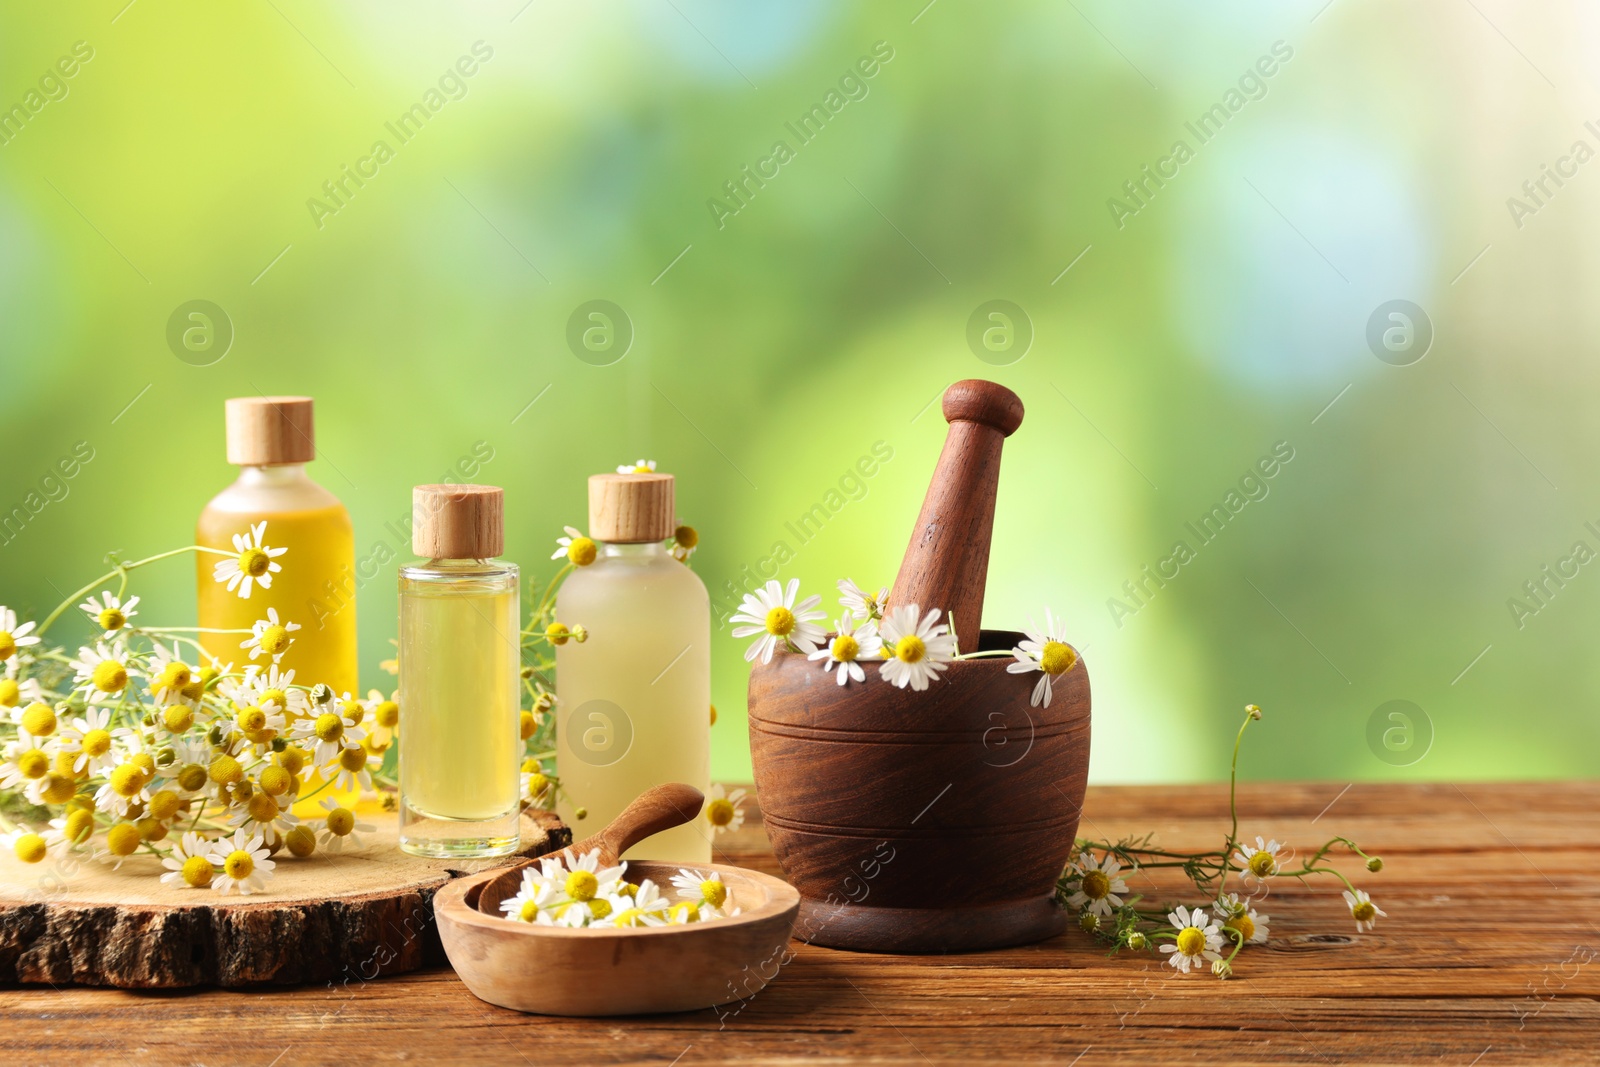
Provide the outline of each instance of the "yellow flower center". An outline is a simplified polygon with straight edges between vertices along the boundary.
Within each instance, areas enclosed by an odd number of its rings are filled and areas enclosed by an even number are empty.
[[[303,770],[308,754],[298,747],[290,746],[277,756],[278,764],[291,775],[297,775]]]
[[[675,917],[681,917],[686,921],[691,921],[699,917],[699,904],[686,901],[674,906],[671,910],[671,914]]]
[[[526,790],[529,796],[535,799],[540,798],[548,786],[548,778],[540,772],[529,773]]]
[[[316,838],[314,832],[307,826],[301,825],[293,828],[285,836],[285,843],[291,854],[300,858],[308,857],[314,852],[316,845]]]
[[[797,621],[792,611],[782,605],[770,609],[766,617],[765,626],[768,633],[780,637],[787,637],[795,628]]]
[[[258,578],[267,573],[270,566],[270,558],[266,552],[259,548],[248,548],[238,556],[238,566],[240,571],[252,577]]]
[[[1097,869],[1088,871],[1084,874],[1081,884],[1082,891],[1092,900],[1099,900],[1107,896],[1110,890],[1110,879],[1103,871]]]
[[[76,788],[74,778],[68,774],[50,773],[44,779],[45,784],[41,794],[47,803],[62,804],[73,798]]]
[[[94,759],[104,755],[109,751],[112,739],[110,733],[103,729],[91,729],[84,734],[81,741],[82,751]]]
[[[714,798],[707,804],[706,813],[708,820],[715,826],[728,826],[732,821],[735,814],[735,808],[732,802],[724,798]]]
[[[587,901],[592,900],[598,888],[598,881],[594,873],[584,870],[570,872],[565,883],[566,894],[572,899],[578,901]]]
[[[236,849],[228,854],[224,862],[224,872],[231,878],[238,880],[246,879],[254,872],[255,864],[254,859],[251,853],[242,849]]]
[[[281,709],[286,709],[288,700],[286,691],[280,688],[267,688],[261,694],[257,704],[264,705],[272,704]]]
[[[1176,940],[1177,949],[1180,953],[1187,956],[1197,956],[1205,949],[1206,941],[1203,931],[1196,927],[1190,926],[1179,931]]]
[[[524,901],[521,906],[519,912],[519,918],[524,922],[531,923],[535,921],[539,910],[539,906],[535,900],[530,899]]]
[[[189,685],[192,679],[191,669],[187,665],[177,661],[173,661],[164,665],[157,678],[156,689],[175,689],[180,690]]]
[[[280,810],[274,797],[264,792],[258,792],[253,795],[247,804],[247,810],[253,820],[262,823],[270,823],[279,816]]]
[[[926,646],[921,638],[914,634],[902,637],[895,645],[895,656],[904,663],[916,663],[923,659],[926,654]]]
[[[18,837],[14,845],[14,853],[18,859],[25,863],[37,863],[44,859],[47,851],[46,843],[43,837],[36,833],[26,833]]]
[[[188,764],[181,769],[176,779],[181,788],[187,791],[192,792],[199,790],[204,786],[208,777],[208,769],[198,764]]]
[[[569,641],[571,634],[570,628],[565,624],[557,621],[552,623],[545,629],[545,636],[554,645],[563,646]]]
[[[209,860],[202,856],[193,856],[186,859],[181,869],[182,877],[185,883],[194,888],[206,888],[212,883],[215,871]]]
[[[314,731],[319,740],[326,742],[336,742],[343,738],[344,725],[340,716],[330,712],[325,712],[317,717],[314,724]]]
[[[22,714],[21,727],[30,734],[37,737],[49,736],[56,730],[58,723],[55,711],[48,705],[41,703],[32,703]]]
[[[280,796],[288,790],[292,783],[292,777],[283,767],[276,765],[269,765],[260,772],[259,779],[259,784],[263,793],[273,797]]]
[[[259,647],[269,655],[278,655],[287,650],[291,641],[288,630],[282,625],[267,625],[260,634]]]
[[[1352,907],[1352,915],[1359,922],[1368,922],[1373,920],[1376,915],[1376,909],[1374,905],[1368,901],[1360,901]]]
[[[1276,873],[1277,867],[1274,857],[1270,852],[1257,850],[1250,857],[1248,863],[1249,870],[1258,877],[1264,878]]]
[[[176,793],[170,790],[160,790],[151,797],[148,806],[148,811],[151,817],[162,820],[167,820],[176,815],[181,805],[181,800]]]
[[[619,913],[614,921],[614,925],[618,927],[627,927],[635,925],[636,923],[644,913],[641,909],[635,908],[629,908]]]
[[[706,903],[719,908],[725,903],[727,896],[726,886],[718,879],[709,879],[700,883],[700,889]]]
[[[601,920],[606,918],[611,914],[612,906],[609,901],[602,899],[593,899],[589,901],[589,906],[592,919],[597,920]]]
[[[381,702],[375,707],[374,715],[376,723],[381,727],[392,729],[397,726],[400,713],[398,702],[390,700]]]
[[[133,824],[124,822],[111,827],[107,832],[105,838],[107,847],[111,853],[117,856],[127,856],[132,854],[138,847],[141,841],[141,836],[137,828]]]
[[[1052,640],[1045,642],[1040,658],[1041,667],[1047,674],[1058,675],[1071,669],[1077,661],[1077,656],[1071,647],[1063,643]]]
[[[194,718],[193,709],[185,705],[177,704],[164,709],[162,713],[162,721],[167,730],[173,733],[182,733],[192,726]]]
[[[687,525],[679,525],[674,532],[674,541],[680,546],[686,549],[691,549],[696,547],[698,543],[698,532],[694,527]]]
[[[576,537],[571,540],[567,549],[567,555],[570,561],[580,567],[592,564],[597,556],[597,545],[593,540],[587,537]]]
[[[20,697],[20,685],[16,680],[8,678],[0,678],[0,706],[15,707]]]
[[[115,608],[106,608],[97,615],[97,622],[102,629],[109,632],[121,629],[128,621],[123,612]]]
[[[834,639],[831,646],[831,654],[833,659],[843,662],[855,661],[860,651],[859,641],[853,636],[848,634],[841,634]]]
[[[63,829],[65,838],[70,844],[79,844],[87,840],[93,831],[94,823],[94,813],[79,808],[68,813],[66,817]]]
[[[0,662],[10,658],[16,652],[16,646],[13,634],[9,631],[0,630]]]
[[[1241,913],[1233,916],[1225,922],[1224,927],[1237,931],[1243,941],[1249,942],[1255,933],[1254,923],[1247,913]]]
[[[120,692],[128,684],[128,675],[125,666],[116,660],[108,659],[102,661],[95,666],[91,674],[91,681],[101,692],[112,693]]]
[[[216,757],[209,766],[209,776],[212,781],[224,786],[233,785],[240,782],[243,777],[243,769],[238,760],[231,756],[224,754]]]
[[[144,779],[142,768],[132,763],[124,763],[114,768],[109,776],[108,783],[116,794],[124,798],[131,798],[138,794],[143,787]]]
[[[341,837],[346,836],[353,832],[355,819],[353,812],[347,808],[337,807],[330,810],[326,819],[327,828],[335,835]]]
[[[48,755],[40,749],[28,749],[18,754],[15,760],[17,767],[24,777],[31,780],[35,780],[43,777],[49,772],[50,762]]]
[[[248,733],[262,730],[266,726],[267,714],[259,706],[250,706],[239,709],[236,715],[236,721],[240,729]]]
[[[367,755],[364,749],[358,746],[351,746],[343,749],[340,754],[339,759],[340,766],[345,770],[354,773],[365,769],[367,765]]]

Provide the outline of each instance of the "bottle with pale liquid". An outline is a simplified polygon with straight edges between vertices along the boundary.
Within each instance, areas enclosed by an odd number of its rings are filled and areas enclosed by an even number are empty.
[[[424,485],[413,490],[413,551],[426,560],[399,570],[399,688],[403,719],[399,735],[400,843],[404,852],[427,857],[472,858],[507,855],[520,845],[520,667],[521,632],[518,567],[494,558],[503,551],[503,494],[500,488],[472,485]]]
[[[698,575],[668,552],[664,543],[674,529],[674,478],[666,473],[600,474],[589,478],[589,530],[598,547],[594,562],[568,575],[557,594],[557,621],[587,629],[585,643],[570,641],[556,648],[558,811],[568,826],[577,827],[576,809],[585,808],[587,825],[603,828],[643,791],[663,783],[682,782],[706,792],[709,782],[710,615],[708,594]],[[691,864],[710,862],[712,828],[699,816],[685,824],[649,838],[626,853],[628,857]]]
[[[327,684],[337,693],[358,693],[353,531],[349,514],[337,498],[309,477],[304,466],[314,458],[313,403],[310,397],[243,397],[225,401],[227,460],[241,468],[237,479],[207,504],[197,523],[196,544],[237,556],[249,579],[249,596],[238,595],[243,578],[233,587],[215,578],[220,555],[197,552],[199,640],[206,653],[238,669],[250,663],[240,646],[247,634],[203,632],[207,630],[247,630],[273,607],[281,620],[302,627],[278,664],[281,671],[293,671],[295,685]],[[278,557],[248,550],[263,548],[287,550]],[[259,545],[253,535],[263,522]]]

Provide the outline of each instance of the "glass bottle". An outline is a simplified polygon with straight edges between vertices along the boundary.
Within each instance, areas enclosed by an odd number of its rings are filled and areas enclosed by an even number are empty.
[[[314,458],[312,399],[307,397],[245,397],[225,401],[227,459],[241,468],[238,478],[206,505],[197,522],[196,544],[239,555],[235,537],[250,538],[264,521],[261,540],[268,548],[288,550],[270,563],[282,569],[261,574],[271,585],[260,584],[252,574],[250,594],[244,598],[215,577],[217,564],[225,558],[214,553],[197,553],[198,622],[202,630],[247,630],[272,607],[283,621],[300,625],[295,641],[278,662],[281,671],[294,671],[296,685],[328,684],[336,693],[358,693],[353,530],[349,514],[337,498],[306,475],[305,464]],[[241,651],[242,633],[201,633],[198,638],[207,654],[225,663],[249,664],[248,654]]]
[[[604,827],[642,791],[660,784],[679,781],[705,791],[709,783],[710,629],[709,597],[698,575],[668,552],[663,543],[674,531],[674,486],[671,474],[600,474],[589,479],[589,524],[598,551],[594,561],[566,577],[555,603],[558,621],[588,630],[584,644],[569,641],[556,649],[558,810],[567,825],[577,827],[576,808],[587,808],[585,824]],[[710,862],[711,829],[702,816],[648,839],[628,852],[628,857],[690,864]]]
[[[403,717],[399,734],[400,846],[407,853],[429,857],[466,858],[500,856],[516,851],[520,843],[520,633],[519,572],[516,565],[494,559],[503,549],[503,494],[500,488],[471,485],[424,485],[413,490],[413,550],[428,561],[401,568],[399,576],[399,690]]]

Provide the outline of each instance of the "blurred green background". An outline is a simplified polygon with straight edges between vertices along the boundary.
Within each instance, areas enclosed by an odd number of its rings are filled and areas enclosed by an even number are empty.
[[[0,510],[20,506],[80,440],[95,458],[0,543],[0,602],[40,614],[94,573],[108,548],[138,556],[189,542],[199,508],[233,476],[223,457],[222,399],[257,392],[314,394],[320,459],[311,469],[354,513],[359,555],[386,541],[414,483],[437,480],[482,440],[494,450],[478,479],[507,487],[508,556],[541,578],[563,523],[585,524],[584,476],[645,455],[677,475],[680,513],[704,534],[695,566],[714,595],[786,542],[783,574],[826,596],[841,575],[871,586],[891,583],[945,431],[934,399],[949,381],[983,375],[1017,390],[1029,414],[1005,450],[986,622],[1014,628],[1051,606],[1085,654],[1095,691],[1093,776],[1101,782],[1220,778],[1243,703],[1268,710],[1242,764],[1252,778],[1496,778],[1594,774],[1597,745],[1592,626],[1600,585],[1574,544],[1600,551],[1592,239],[1600,201],[1600,142],[1596,13],[1580,5],[1309,3],[740,3],[673,0],[581,4],[214,4],[111,1],[7,8],[0,45],[0,277]],[[715,649],[714,775],[748,778],[742,645],[721,631]],[[364,682],[376,682],[396,629],[393,562],[360,591]],[[186,558],[138,575],[146,618],[193,614],[192,566]],[[893,452],[806,542],[788,529],[879,443]],[[223,309],[228,350],[168,344],[169,320],[196,299]],[[614,335],[569,343],[569,320],[595,299],[622,309]],[[1162,587],[1149,579],[1182,540],[1193,554]],[[1188,528],[1217,505],[1229,520],[1209,544]],[[1293,459],[1227,497],[1274,447]]]

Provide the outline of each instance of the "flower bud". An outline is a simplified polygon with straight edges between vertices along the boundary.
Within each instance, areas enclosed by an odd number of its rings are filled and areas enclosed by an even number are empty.
[[[1366,867],[1371,872],[1376,873],[1383,870],[1384,862],[1381,857],[1374,856],[1368,858],[1366,862]]]
[[[310,690],[310,697],[313,703],[319,706],[327,704],[334,699],[333,689],[324,683],[318,683]]]
[[[1262,712],[1258,705],[1250,704],[1245,709],[1251,718],[1259,721],[1262,717]]]
[[[1220,979],[1228,979],[1232,974],[1232,967],[1226,959],[1218,959],[1213,962],[1211,967],[1212,973]]]
[[[1136,930],[1128,935],[1127,942],[1129,948],[1137,950],[1145,949],[1148,945],[1148,940],[1145,934]]]

